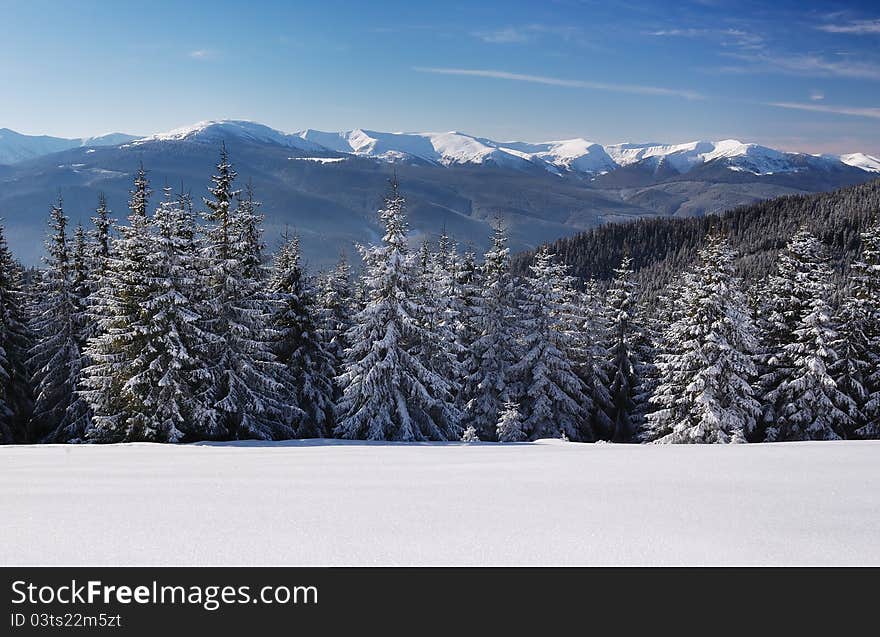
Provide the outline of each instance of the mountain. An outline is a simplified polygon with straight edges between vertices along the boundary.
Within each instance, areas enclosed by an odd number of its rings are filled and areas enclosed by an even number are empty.
[[[133,140],[138,137],[121,133],[113,133],[96,137],[70,139],[46,136],[33,136],[21,134],[3,127],[0,131],[0,164],[13,164],[72,148],[82,147],[116,146]]]
[[[92,139],[31,138],[6,131],[0,143],[0,211],[12,248],[26,264],[39,260],[48,206],[60,193],[73,222],[88,224],[99,191],[104,191],[117,218],[124,219],[132,174],[141,161],[150,172],[153,189],[158,193],[164,185],[191,190],[197,199],[205,193],[222,143],[226,144],[242,183],[250,178],[264,206],[267,245],[273,249],[285,228],[302,234],[305,257],[317,268],[330,264],[341,252],[354,253],[354,244],[377,240],[381,231],[375,215],[392,170],[397,172],[406,195],[413,240],[435,237],[444,228],[465,246],[481,252],[486,247],[492,221],[501,215],[509,228],[513,250],[524,250],[607,223],[659,216],[699,216],[778,196],[811,193],[864,182],[880,174],[880,159],[857,153],[840,157],[784,152],[731,140],[682,144],[621,144],[604,146],[581,138],[541,143],[500,142],[459,133],[386,133],[361,129],[343,132],[301,131],[287,134],[252,121],[208,121],[143,138],[118,134]]]

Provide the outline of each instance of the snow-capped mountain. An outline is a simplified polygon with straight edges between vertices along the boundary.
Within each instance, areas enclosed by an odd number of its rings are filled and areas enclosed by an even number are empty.
[[[11,164],[80,146],[113,146],[127,144],[134,146],[164,142],[218,143],[225,140],[280,146],[318,154],[346,154],[390,162],[426,163],[441,166],[488,166],[516,170],[545,170],[555,174],[571,174],[590,177],[606,174],[627,166],[637,166],[656,171],[662,169],[678,174],[685,174],[698,167],[714,162],[731,170],[759,175],[796,173],[811,169],[825,170],[849,167],[872,173],[880,173],[880,159],[859,152],[838,156],[786,152],[753,143],[746,143],[732,139],[717,141],[699,141],[677,144],[645,143],[626,143],[603,145],[581,138],[535,143],[516,141],[496,141],[459,132],[384,132],[362,129],[337,132],[327,132],[308,129],[292,133],[285,133],[256,122],[240,120],[206,120],[193,125],[140,138],[119,133],[93,138],[79,139],[27,136],[0,128],[0,164]]]
[[[861,153],[838,156],[785,152],[756,144],[731,139],[719,141],[698,141],[680,144],[626,143],[604,146],[581,138],[537,143],[514,141],[500,142],[456,132],[438,133],[388,133],[359,129],[341,132],[301,131],[293,135],[331,150],[390,161],[420,160],[445,166],[460,165],[486,165],[522,169],[538,166],[555,173],[567,172],[588,175],[600,175],[628,165],[641,164],[650,167],[666,166],[683,175],[698,166],[719,160],[732,170],[761,175],[803,171],[806,166],[820,168],[847,165],[871,172],[880,172],[880,160]]]
[[[34,136],[21,134],[3,127],[0,131],[0,164],[13,164],[45,155],[78,147],[116,146],[134,140],[136,136],[119,133],[111,133],[103,136],[71,139],[47,136]]]

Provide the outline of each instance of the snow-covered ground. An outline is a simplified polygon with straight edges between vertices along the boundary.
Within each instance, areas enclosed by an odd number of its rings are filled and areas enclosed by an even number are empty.
[[[245,564],[249,565],[502,564],[880,564],[880,442],[789,443],[772,445],[632,446],[544,441],[528,444],[379,444],[333,441],[301,441],[288,443],[167,446],[144,444],[101,446],[0,446],[0,564]]]

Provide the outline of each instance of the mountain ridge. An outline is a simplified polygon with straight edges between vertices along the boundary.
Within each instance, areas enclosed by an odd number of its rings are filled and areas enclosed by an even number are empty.
[[[0,163],[15,163],[77,146],[134,145],[156,142],[179,141],[217,142],[228,136],[260,143],[268,143],[310,152],[347,154],[395,163],[413,161],[445,166],[491,165],[518,170],[541,168],[555,174],[568,173],[593,178],[637,163],[657,169],[662,165],[680,174],[714,161],[721,161],[729,170],[749,172],[756,175],[768,175],[802,170],[805,163],[816,169],[836,168],[842,165],[873,173],[880,173],[880,158],[859,152],[840,155],[799,153],[777,150],[760,144],[730,139],[715,141],[703,140],[674,144],[628,142],[604,145],[582,138],[575,138],[542,142],[497,141],[456,131],[442,132],[383,132],[360,128],[337,132],[308,129],[287,133],[249,120],[206,120],[192,125],[142,137],[116,133],[94,138],[65,139],[42,136],[25,136],[6,129],[0,129]]]

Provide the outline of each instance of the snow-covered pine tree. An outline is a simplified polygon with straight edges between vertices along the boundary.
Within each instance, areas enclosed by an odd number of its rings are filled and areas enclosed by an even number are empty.
[[[609,363],[608,386],[611,403],[610,417],[613,430],[611,439],[615,442],[633,442],[643,425],[643,416],[645,412],[643,388],[645,380],[645,363],[643,359],[648,348],[647,336],[639,323],[636,307],[637,285],[634,279],[631,258],[626,255],[615,272],[607,294],[608,322],[605,344]]]
[[[30,379],[26,364],[31,335],[27,326],[25,299],[22,288],[21,269],[14,259],[7,245],[3,227],[0,222],[0,444],[25,442],[27,438],[27,425],[33,406],[33,401],[30,389]]]
[[[318,327],[319,322],[314,289],[301,261],[299,238],[295,236],[285,238],[276,255],[269,286],[273,304],[272,327],[276,333],[274,349],[277,360],[286,367],[287,404],[296,410],[291,415],[291,426],[295,428],[296,438],[324,438],[331,434],[334,422],[334,358],[325,345]]]
[[[151,293],[148,262],[154,248],[147,207],[151,191],[146,171],[141,164],[135,175],[129,201],[128,225],[118,227],[118,237],[111,238],[105,274],[93,295],[94,300],[90,305],[90,314],[97,319],[97,325],[84,350],[87,362],[78,391],[91,407],[92,420],[84,436],[93,442],[156,441],[157,431],[142,427],[144,420],[132,417],[126,385],[132,378],[132,363],[148,346],[147,317],[145,307]]]
[[[500,442],[520,442],[526,440],[525,425],[517,403],[510,401],[506,401],[503,405],[497,420],[495,438]]]
[[[100,280],[105,274],[109,265],[111,245],[111,232],[114,224],[114,220],[108,207],[105,195],[101,192],[98,199],[98,203],[95,213],[91,220],[94,227],[91,238],[93,246],[92,262],[90,266],[94,280]]]
[[[380,440],[457,440],[461,437],[460,415],[452,400],[450,382],[437,373],[422,356],[426,349],[426,342],[435,337],[423,328],[424,311],[416,294],[419,287],[417,266],[406,245],[407,225],[404,208],[405,204],[395,175],[379,215],[386,228],[382,244],[364,249],[364,281],[368,296],[365,308],[359,312],[348,335],[351,345],[345,370],[340,379],[344,394],[338,406],[339,420],[335,433],[344,438]]]
[[[498,221],[494,226],[491,246],[485,255],[483,264],[477,273],[479,286],[471,297],[468,318],[469,329],[463,335],[470,340],[465,343],[464,366],[465,381],[462,390],[465,401],[465,422],[475,427],[481,439],[485,441],[496,440],[496,424],[503,405],[517,395],[518,390],[511,375],[511,367],[519,360],[520,352],[516,329],[517,308],[514,283],[510,270],[510,255],[505,227]]]
[[[252,193],[239,200],[239,209],[233,209],[232,203],[241,193],[233,188],[236,174],[223,144],[216,172],[211,178],[210,197],[203,198],[208,211],[204,214],[206,227],[201,258],[207,315],[202,322],[202,329],[208,336],[210,369],[205,371],[212,379],[207,393],[211,409],[204,412],[209,418],[199,425],[208,437],[274,439],[292,438],[295,432],[289,425],[289,409],[284,406],[282,395],[285,386],[278,379],[283,375],[284,366],[277,362],[270,348],[274,334],[270,328],[261,263],[260,217]]]
[[[474,442],[479,442],[480,440],[476,430],[471,424],[464,431],[460,441],[469,443]]]
[[[765,436],[766,441],[808,440],[813,439],[825,440],[845,437],[851,400],[839,390],[828,370],[839,358],[832,345],[837,336],[829,303],[832,275],[826,251],[819,240],[803,227],[791,240],[779,260],[779,267],[770,288],[777,296],[773,301],[770,317],[771,337],[787,339],[772,343],[762,384],[767,390],[764,397],[767,426]]]
[[[349,345],[346,335],[352,324],[354,309],[351,275],[351,268],[343,254],[334,268],[320,277],[318,289],[319,335],[326,349],[332,358],[334,385],[334,405],[341,397],[341,390],[335,379],[342,374],[347,349]]]
[[[880,438],[880,213],[861,236],[861,253],[852,267],[852,284],[851,296],[858,309],[859,319],[863,322],[860,334],[863,339],[865,366],[863,371],[864,385],[864,400],[861,406],[862,423],[855,433],[858,437],[875,439]]]
[[[756,371],[752,357],[756,344],[755,330],[748,313],[745,297],[733,270],[735,254],[723,236],[713,232],[700,253],[700,261],[693,276],[681,292],[681,313],[665,332],[664,341],[668,346],[658,357],[659,382],[651,398],[656,410],[647,415],[643,440],[665,443],[720,443],[745,442],[744,432],[751,429],[760,412],[760,406],[754,395],[752,384]]]
[[[612,416],[612,399],[608,389],[610,385],[609,375],[610,371],[605,346],[605,337],[608,330],[608,311],[603,293],[595,279],[584,281],[583,291],[575,291],[573,282],[565,287],[571,291],[561,312],[557,311],[561,322],[560,329],[566,340],[565,353],[574,364],[576,372],[583,381],[591,402],[589,421],[591,435],[598,439],[610,440],[614,434]]]
[[[529,438],[533,440],[541,438],[559,438],[564,433],[569,439],[579,441],[593,441],[594,437],[589,422],[592,404],[587,387],[576,372],[574,364],[566,353],[568,342],[565,321],[560,318],[568,312],[571,282],[563,266],[556,263],[553,256],[545,246],[536,252],[525,287],[521,322],[523,350],[522,356],[509,370],[520,383],[521,412]]]
[[[454,401],[458,406],[462,375],[461,366],[459,361],[460,345],[456,337],[456,324],[458,320],[457,278],[458,256],[455,247],[444,230],[438,240],[438,252],[428,254],[427,268],[420,298],[423,314],[423,326],[433,337],[426,345],[424,354],[430,368],[449,382]]]
[[[79,345],[80,332],[83,319],[81,301],[75,288],[73,259],[67,234],[68,219],[63,210],[63,203],[60,195],[57,204],[51,207],[49,224],[50,234],[46,243],[45,267],[41,273],[36,285],[30,330],[36,337],[36,341],[29,353],[28,367],[33,371],[31,383],[36,396],[29,437],[33,441],[58,441],[79,440],[84,426],[82,404],[75,390],[80,380],[83,359]]]
[[[199,377],[206,365],[200,349],[206,339],[199,326],[204,310],[200,305],[196,287],[198,276],[194,239],[195,229],[194,219],[181,198],[175,197],[170,188],[165,188],[163,199],[152,217],[151,250],[147,255],[143,275],[146,281],[147,294],[143,302],[144,311],[137,327],[143,335],[144,348],[130,353],[125,375],[126,380],[121,389],[126,405],[128,431],[138,432],[141,437],[160,442],[179,442],[185,439],[198,439],[199,432],[193,430],[193,423],[204,421],[206,408],[201,402],[199,392],[204,377]]]

